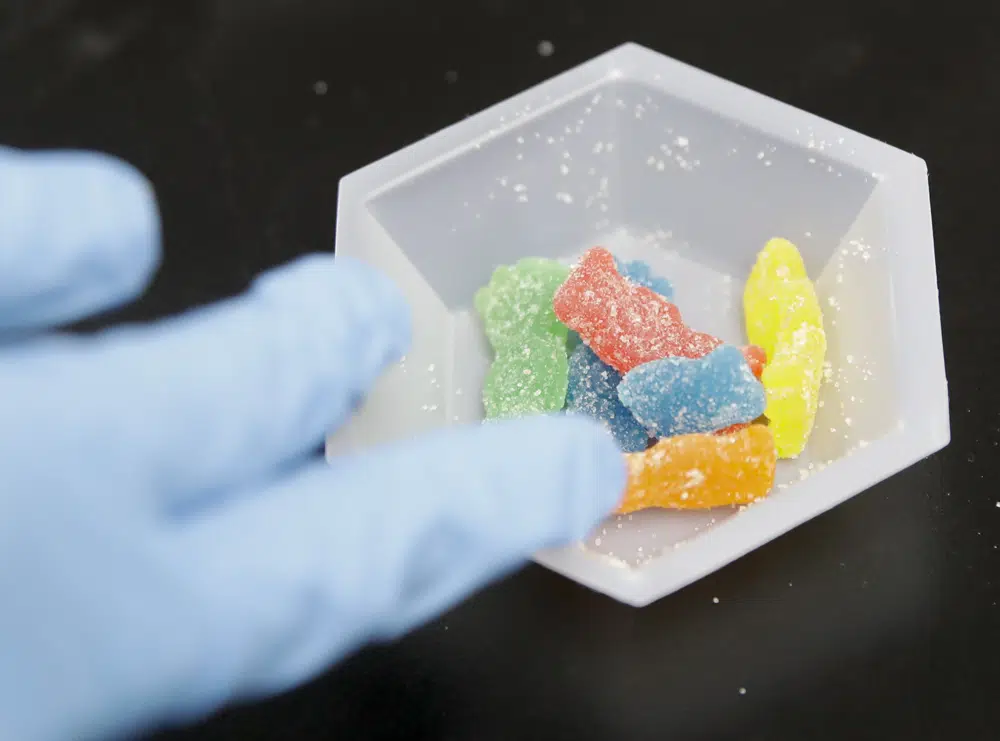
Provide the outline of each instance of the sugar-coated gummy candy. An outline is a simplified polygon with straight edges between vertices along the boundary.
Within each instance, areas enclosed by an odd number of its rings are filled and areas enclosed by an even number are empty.
[[[569,274],[569,268],[557,262],[540,258],[524,258],[512,266],[501,266],[495,270],[488,285],[479,290],[474,299],[474,305],[483,322],[484,330],[496,354],[484,384],[483,401],[487,419],[514,417],[561,410],[564,406],[568,378],[567,347],[567,328],[556,318],[552,307],[553,295]]]
[[[553,305],[557,317],[572,330],[578,332],[582,340],[607,364],[624,373],[645,362],[671,356],[700,357],[721,344],[720,340],[710,335],[692,330],[685,325],[676,306],[650,289],[630,282],[617,271],[614,257],[605,249],[597,247],[587,251],[555,294]]]
[[[742,348],[743,354],[751,370],[755,377],[760,378],[766,365],[767,357],[763,348],[755,345],[749,345]]]
[[[732,435],[750,426],[751,423],[738,423],[716,431],[712,434],[719,435]]]
[[[623,262],[616,258],[616,266],[619,273],[634,284],[648,288],[669,301],[673,300],[674,291],[672,283],[668,279],[654,274],[651,267],[645,262],[641,260],[635,260]]]
[[[762,415],[750,423],[739,423],[716,431],[712,434],[721,435],[733,434],[748,427],[752,424],[759,424],[767,426],[768,422],[766,416]]]
[[[774,435],[780,458],[797,457],[804,449],[812,430],[818,408],[819,390],[822,382],[824,358],[826,351],[826,339],[822,327],[803,325],[789,334],[786,340],[780,336],[773,359],[764,372],[761,379],[767,394],[767,406],[765,412]]]
[[[492,346],[499,352],[504,346],[519,345],[526,335],[544,333],[556,335],[565,342],[568,328],[555,317],[552,304],[555,292],[566,279],[570,269],[561,263],[543,258],[525,258],[510,266],[501,266],[495,269],[488,284],[479,290],[474,297],[474,305],[483,322],[485,332]]]
[[[619,398],[639,422],[656,437],[713,432],[736,424],[752,422],[764,412],[766,401],[764,388],[752,372],[742,352],[734,346],[722,345],[701,358],[670,357],[639,365],[625,375],[618,389]]]
[[[672,301],[674,291],[672,283],[666,278],[653,274],[651,267],[642,260],[635,260],[623,262],[615,258],[616,267],[620,273],[634,284],[644,286],[667,299]],[[578,333],[571,330],[568,334],[567,348],[571,354],[582,342]]]
[[[564,337],[541,334],[525,336],[520,347],[506,347],[498,353],[486,376],[483,392],[483,400],[487,419],[511,418],[558,411],[565,406],[568,377],[568,362]]]
[[[568,386],[566,397],[566,411],[583,414],[598,420],[610,431],[624,452],[642,451],[647,447],[649,435],[646,429],[636,421],[632,414],[621,402],[618,396],[618,386],[622,377],[620,373],[601,361],[588,346],[580,344],[569,356]]]
[[[624,451],[629,452],[644,450],[648,444],[648,433],[622,404],[617,395],[617,386],[621,379],[619,372],[599,359],[590,348],[584,345],[576,332],[570,331],[567,345],[570,351],[567,410],[582,413],[602,421],[608,428]],[[644,286],[668,300],[672,300],[674,292],[672,283],[667,279],[654,273],[648,263],[641,260],[622,261],[615,257],[616,268],[622,275],[636,285]]]
[[[781,321],[779,315],[782,305],[774,293],[776,286],[788,281],[809,280],[799,250],[787,239],[776,238],[769,240],[759,253],[746,283],[744,294],[744,311],[748,341],[763,348],[768,358],[772,357]]]
[[[777,456],[771,432],[766,426],[754,424],[731,435],[696,434],[665,438],[644,452],[626,454],[628,481],[625,494],[617,510],[620,515],[648,508],[696,509],[749,504],[767,496],[773,486]]]
[[[782,458],[794,457],[800,454],[808,441],[815,419],[826,351],[826,339],[820,306],[814,286],[807,276],[803,261],[795,245],[785,239],[773,239],[768,242],[758,256],[744,289],[744,311],[748,339],[765,350],[768,362],[761,376],[767,397],[766,415],[769,420],[778,454]]]

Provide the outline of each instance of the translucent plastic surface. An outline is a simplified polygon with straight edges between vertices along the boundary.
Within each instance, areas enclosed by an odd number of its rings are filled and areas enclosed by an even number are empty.
[[[482,419],[481,386],[491,353],[472,308],[472,297],[496,267],[529,255],[571,260],[588,247],[601,244],[622,258],[642,258],[674,283],[677,303],[691,327],[743,344],[742,289],[757,252],[769,237],[784,236],[799,245],[825,311],[830,365],[814,434],[801,458],[779,463],[778,488],[768,500],[746,509],[691,513],[650,511],[608,520],[582,546],[538,555],[539,562],[628,603],[641,605],[675,590],[942,447],[950,439],[925,168],[922,160],[634,45],[627,45],[343,179],[340,198],[336,251],[371,262],[395,279],[414,306],[414,349],[381,383],[351,424],[328,442],[330,456],[443,426],[474,423]]]

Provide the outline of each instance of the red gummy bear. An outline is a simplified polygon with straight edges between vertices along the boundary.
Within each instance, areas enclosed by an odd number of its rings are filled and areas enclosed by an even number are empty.
[[[752,345],[741,347],[742,352],[751,370],[756,377],[760,379],[767,362],[766,353],[763,349],[758,346]]]
[[[711,433],[719,436],[734,435],[750,426],[752,423],[738,423]]]
[[[643,363],[671,356],[700,358],[724,343],[712,335],[695,331],[685,326],[677,306],[646,287],[635,285],[618,273],[613,256],[605,249],[596,247],[587,251],[554,296],[553,305],[556,316],[571,329],[575,331],[603,362],[624,373]],[[744,353],[756,376],[763,367],[762,350],[745,348]]]

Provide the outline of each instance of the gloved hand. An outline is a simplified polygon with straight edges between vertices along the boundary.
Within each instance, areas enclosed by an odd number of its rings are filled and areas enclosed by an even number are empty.
[[[147,326],[119,328],[86,338],[37,331],[125,301],[140,293],[158,262],[158,221],[151,188],[137,172],[110,158],[80,153],[29,154],[0,150],[0,739],[38,741],[96,738],[199,717],[227,702],[281,691],[309,678],[364,642],[391,638],[431,617],[485,581],[508,571],[537,549],[578,539],[616,504],[625,480],[618,448],[597,426],[579,420],[546,418],[448,431],[326,464],[311,455],[328,431],[342,424],[384,366],[405,351],[409,334],[407,309],[388,281],[347,259],[313,256],[263,275],[243,297]]]

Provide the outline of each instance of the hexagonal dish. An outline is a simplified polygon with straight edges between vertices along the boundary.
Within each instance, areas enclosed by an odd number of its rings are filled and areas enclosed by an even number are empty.
[[[741,511],[684,512],[650,511],[609,520],[582,545],[536,555],[537,562],[626,603],[642,606],[694,581],[947,445],[950,434],[926,168],[919,158],[630,43],[347,176],[340,186],[336,250],[369,262],[395,280],[414,307],[414,344],[407,358],[385,376],[351,424],[328,441],[328,456],[454,424],[476,423],[482,416],[480,389],[491,355],[470,302],[495,267],[529,255],[568,259],[599,243],[625,258],[643,257],[676,285],[676,302],[690,325],[734,343],[744,342],[741,291],[757,252],[769,237],[782,236],[798,243],[825,310],[829,367],[815,428],[806,452],[797,460],[780,462],[777,488],[768,499]]]

